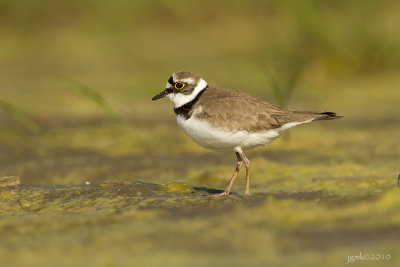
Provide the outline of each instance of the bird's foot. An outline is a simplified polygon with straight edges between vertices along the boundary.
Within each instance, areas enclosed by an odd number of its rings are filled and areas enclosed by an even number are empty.
[[[217,194],[212,195],[215,197],[227,196],[230,196],[230,192],[224,191],[224,192]]]

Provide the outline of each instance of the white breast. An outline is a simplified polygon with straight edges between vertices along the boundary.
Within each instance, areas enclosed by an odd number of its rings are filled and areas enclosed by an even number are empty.
[[[262,145],[266,145],[279,136],[285,130],[299,124],[306,123],[311,121],[288,123],[277,129],[273,129],[266,131],[251,133],[247,131],[230,131],[226,129],[220,129],[213,127],[207,122],[205,120],[199,119],[193,114],[191,118],[187,119],[181,116],[177,116],[177,123],[190,138],[203,147],[220,151],[231,151],[240,146],[244,150],[245,150]]]
[[[250,133],[246,131],[230,131],[223,129],[218,129],[213,127],[208,123],[193,116],[187,120],[181,116],[177,116],[177,120],[178,124],[188,136],[201,146],[211,149],[221,151],[232,151],[236,147],[240,147],[244,150],[261,145],[266,145],[280,135],[277,130],[272,130],[260,133]]]

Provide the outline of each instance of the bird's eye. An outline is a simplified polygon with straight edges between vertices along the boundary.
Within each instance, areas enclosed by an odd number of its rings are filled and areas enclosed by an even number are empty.
[[[179,90],[183,89],[185,86],[185,84],[181,82],[177,82],[176,84],[175,82],[175,88]]]

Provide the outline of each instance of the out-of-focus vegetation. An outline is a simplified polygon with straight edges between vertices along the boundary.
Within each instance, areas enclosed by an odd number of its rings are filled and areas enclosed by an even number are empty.
[[[322,1],[223,1],[75,1],[8,1],[0,0],[0,176],[20,176],[24,185],[16,189],[0,189],[0,265],[58,266],[87,265],[108,266],[207,266],[212,265],[287,266],[294,263],[299,266],[337,266],[346,262],[348,256],[370,253],[391,254],[391,260],[376,264],[399,265],[397,240],[400,236],[400,219],[396,212],[399,205],[399,193],[396,189],[400,155],[400,89],[400,37],[398,33],[400,2],[388,0]],[[172,72],[184,69],[192,70],[202,75],[211,85],[239,90],[293,109],[333,111],[345,117],[340,120],[315,123],[293,129],[290,140],[278,139],[267,147],[251,150],[247,154],[252,163],[251,198],[241,197],[244,190],[243,172],[233,188],[237,195],[216,200],[211,193],[226,186],[235,166],[234,153],[218,153],[203,149],[186,137],[176,124],[169,100],[152,102],[151,97],[162,90]]]
[[[163,1],[46,1],[2,1],[0,5],[1,61],[2,99],[17,105],[23,105],[32,113],[63,115],[68,112],[81,117],[83,112],[87,111],[86,102],[67,92],[60,76],[66,76],[83,83],[105,94],[107,98],[123,106],[118,108],[124,112],[129,112],[129,105],[135,100],[143,101],[163,87],[163,83],[171,73],[181,69],[189,69],[202,74],[211,84],[244,90],[259,96],[271,96],[269,69],[278,75],[282,85],[289,83],[291,75],[300,67],[303,71],[297,86],[309,91],[327,88],[326,82],[317,87],[312,83],[354,76],[362,77],[397,71],[400,67],[397,1],[379,1],[252,1],[245,3],[241,1]],[[74,110],[70,109],[70,103],[74,103]],[[89,111],[96,112],[94,107]]]

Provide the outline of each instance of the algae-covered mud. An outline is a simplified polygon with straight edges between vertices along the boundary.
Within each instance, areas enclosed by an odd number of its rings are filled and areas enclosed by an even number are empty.
[[[228,183],[235,164],[234,155],[205,151],[190,141],[180,132],[174,121],[166,117],[166,122],[156,121],[146,124],[140,120],[124,127],[105,121],[58,125],[44,124],[45,132],[34,135],[27,133],[12,122],[8,122],[8,131],[2,131],[2,148],[9,152],[1,156],[2,172],[21,176],[22,185],[0,188],[0,257],[2,266],[222,266],[258,266],[273,265],[320,266],[321,262],[328,266],[338,266],[346,263],[365,264],[366,260],[358,256],[369,257],[368,262],[380,266],[398,266],[400,229],[399,224],[400,191],[397,187],[398,139],[393,137],[400,134],[398,126],[387,125],[394,136],[387,136],[383,128],[353,125],[354,121],[332,125],[323,124],[295,129],[287,140],[280,139],[269,147],[250,151],[248,156],[252,163],[251,197],[244,197],[244,173],[241,174],[230,197],[216,197]],[[24,136],[31,138],[29,144],[18,141]],[[137,134],[135,130],[152,132],[149,136]],[[378,145],[371,140],[380,140]]]
[[[357,117],[327,124],[322,123],[294,129],[289,137],[278,139],[268,147],[249,151],[248,156],[252,163],[251,196],[244,197],[244,173],[240,174],[231,196],[218,198],[213,194],[222,192],[229,180],[235,165],[235,155],[207,151],[192,143],[180,130],[167,112],[161,119],[136,118],[122,126],[106,120],[42,122],[43,132],[33,135],[11,120],[4,120],[7,130],[1,132],[1,150],[0,163],[2,176],[20,176],[22,185],[0,188],[0,261],[2,266],[264,266],[321,266],[337,266],[350,262],[355,265],[368,263],[378,266],[397,266],[399,262],[400,215],[400,191],[397,186],[400,128],[396,116],[388,116],[388,123],[377,119],[362,126]],[[170,112],[170,107],[166,101],[165,109]],[[139,107],[146,109],[147,104]]]
[[[279,265],[318,266],[322,260],[327,266],[336,266],[349,262],[352,256],[374,254],[376,258],[374,263],[395,266],[398,262],[399,247],[397,243],[400,238],[398,208],[400,204],[400,192],[396,189],[362,198],[337,196],[321,191],[294,193],[258,193],[248,197],[236,196],[217,198],[206,188],[192,188],[186,183],[173,183],[161,185],[136,182],[132,183],[106,183],[91,185],[22,186],[17,188],[0,189],[0,207],[1,211],[0,228],[2,234],[0,255],[5,266],[54,266],[124,266],[128,265],[173,266],[190,264],[194,266],[223,265],[244,266]]]

